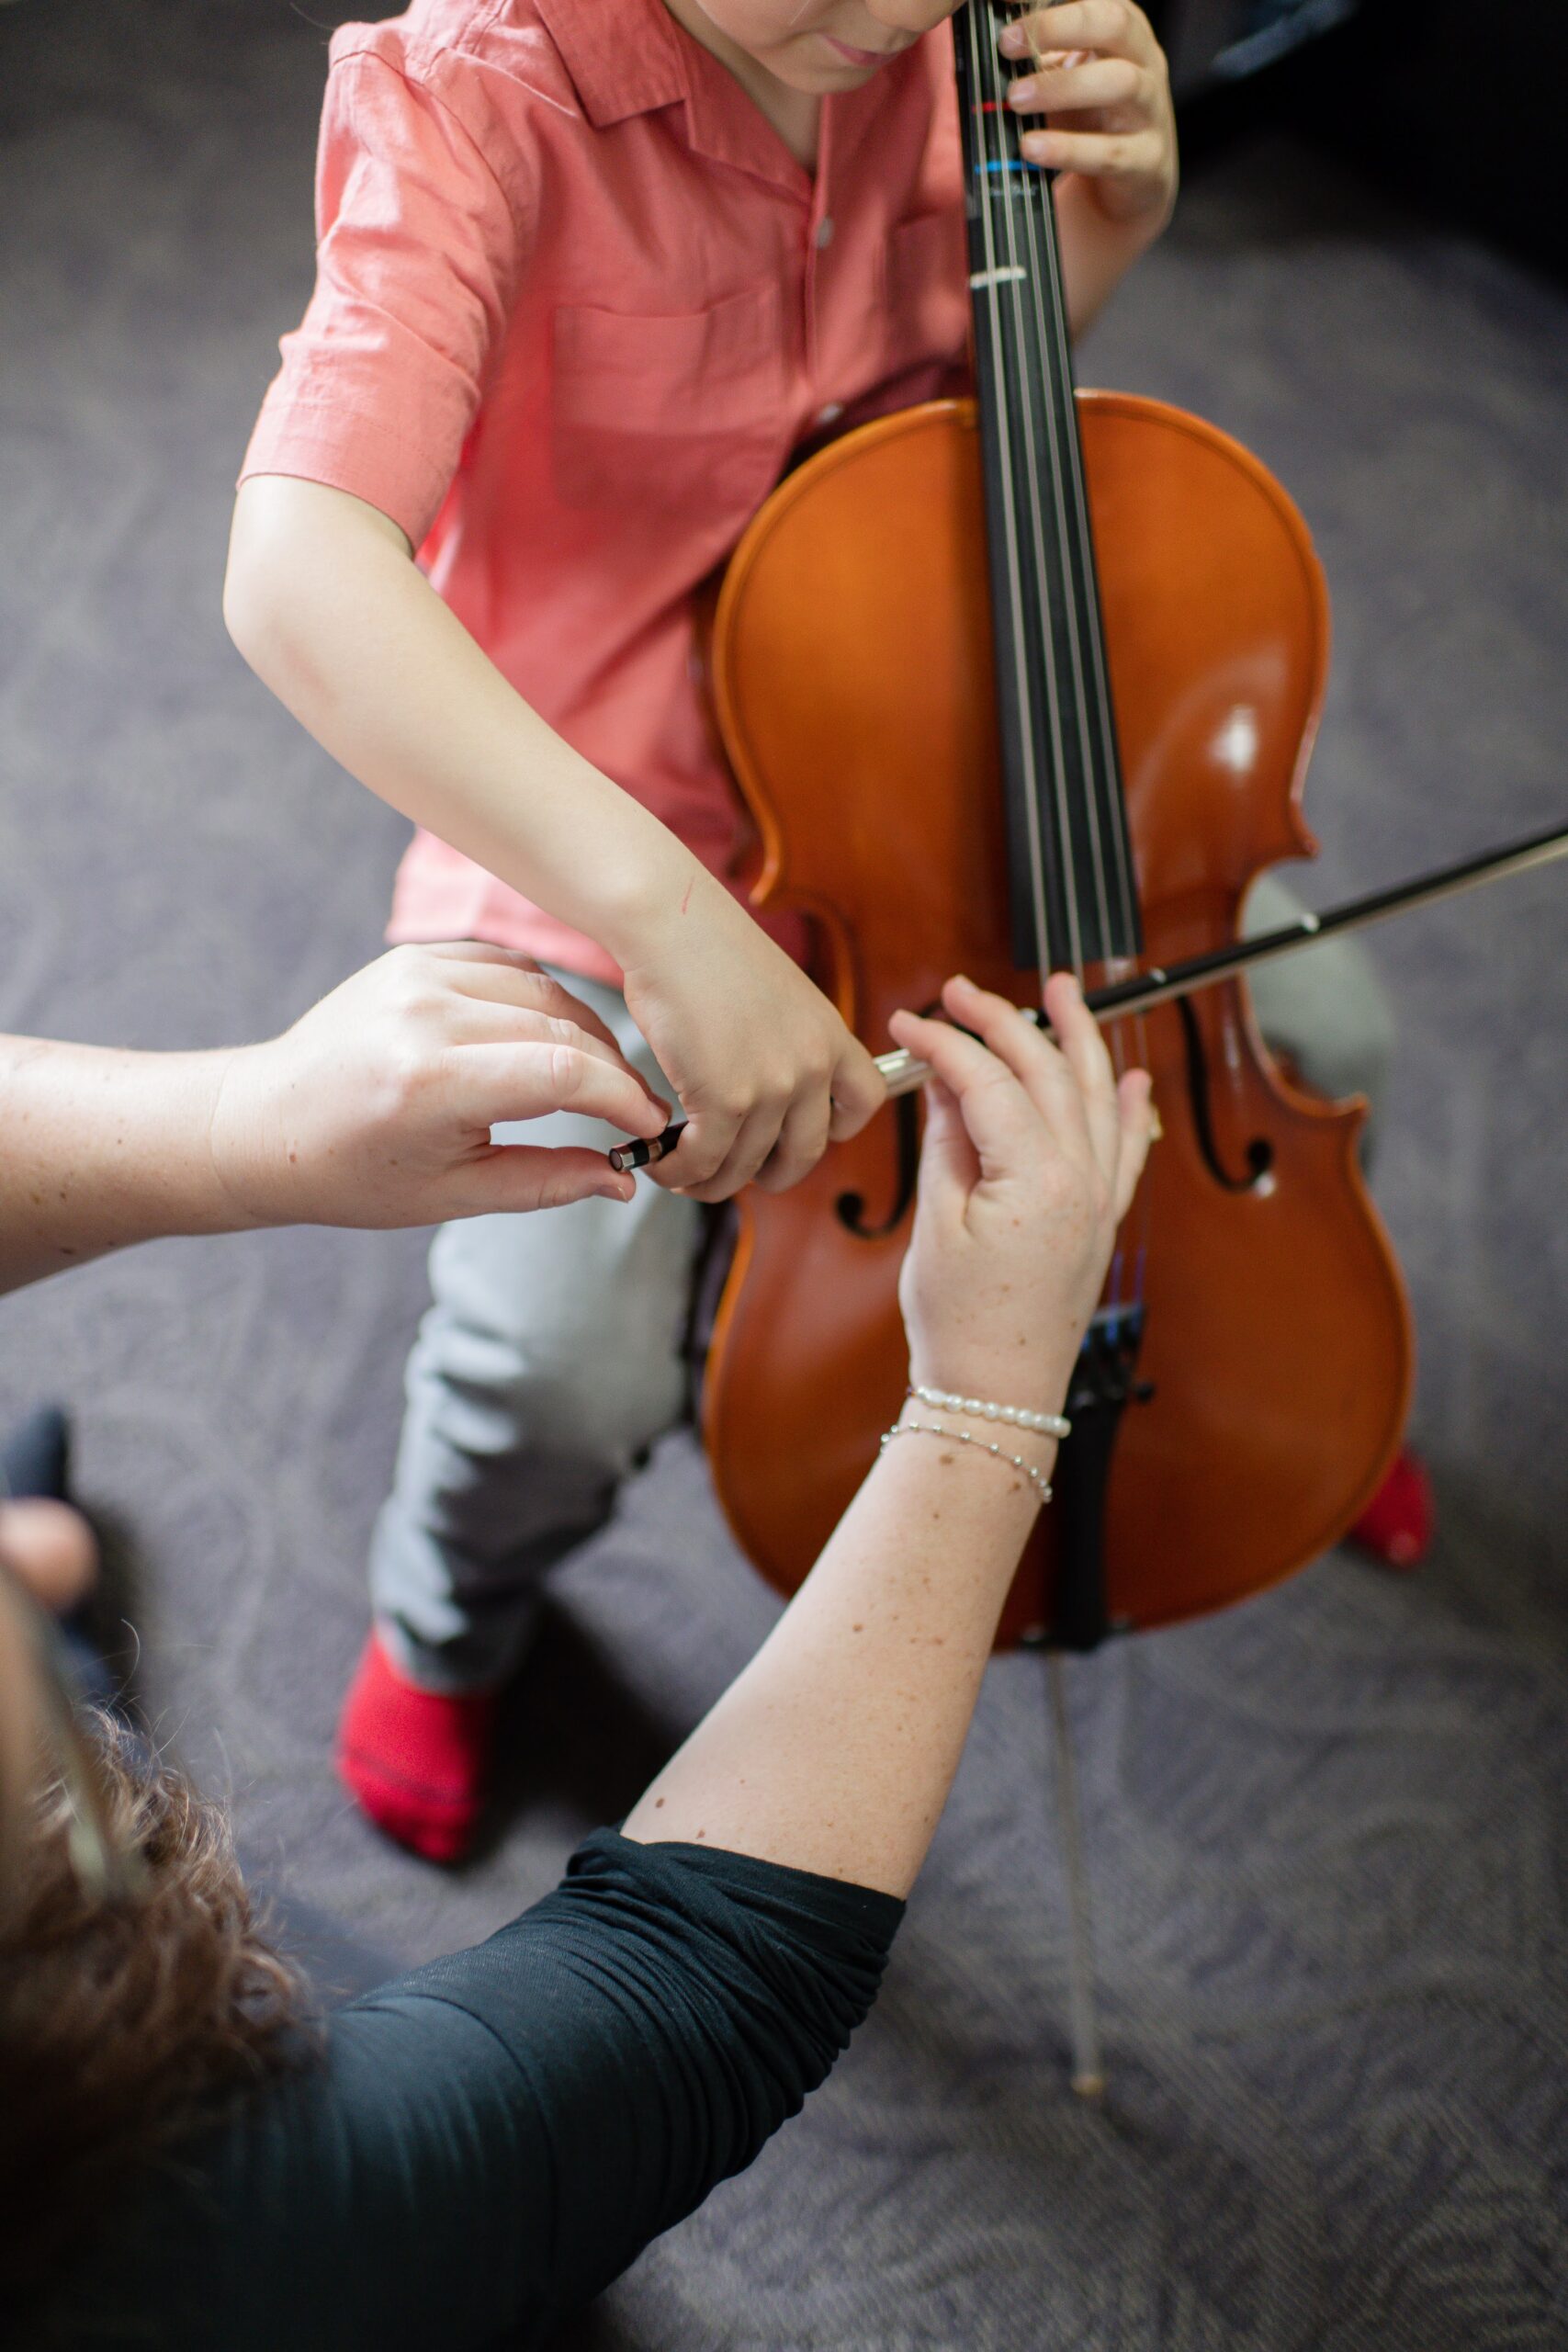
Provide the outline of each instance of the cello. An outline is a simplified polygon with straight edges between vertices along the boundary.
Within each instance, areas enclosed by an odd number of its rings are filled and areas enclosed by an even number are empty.
[[[1328,598],[1303,518],[1264,467],[1217,428],[1154,400],[1076,391],[1048,178],[1021,160],[986,0],[967,0],[953,20],[967,203],[976,396],[904,411],[844,435],[785,479],[731,558],[715,617],[710,665],[720,735],[762,844],[755,902],[804,909],[821,941],[821,981],[850,1027],[874,1045],[897,1005],[928,1006],[953,969],[1022,1001],[1065,965],[1091,990],[1234,944],[1246,889],[1263,867],[1313,852],[1300,798],[1327,673]],[[1336,1542],[1379,1485],[1400,1439],[1411,1390],[1412,1337],[1403,1282],[1358,1163],[1362,1106],[1328,1104],[1297,1087],[1263,1047],[1239,978],[1111,1027],[1114,1053],[1150,1069],[1162,1131],[1076,1371],[1052,1509],[1024,1556],[998,1638],[1071,1650],[1223,1607],[1283,1579]],[[781,1591],[799,1585],[898,1413],[906,1363],[896,1287],[912,1207],[919,1113],[907,1096],[784,1195],[746,1193],[706,1365],[702,1421],[719,1498],[741,1547]]]

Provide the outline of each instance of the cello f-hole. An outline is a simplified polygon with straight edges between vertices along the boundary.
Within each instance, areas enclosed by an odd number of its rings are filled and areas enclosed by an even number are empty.
[[[883,1222],[870,1226],[865,1221],[865,1199],[852,1191],[838,1197],[834,1206],[840,1222],[856,1238],[872,1241],[886,1238],[900,1226],[915,1197],[919,1165],[919,1118],[917,1096],[910,1094],[897,1098],[893,1104],[897,1156],[895,1198],[889,1214]]]
[[[1273,1147],[1265,1137],[1254,1137],[1246,1147],[1247,1173],[1235,1176],[1222,1165],[1210,1113],[1208,1061],[1198,1020],[1192,1005],[1185,998],[1177,1002],[1186,1046],[1189,1093],[1194,1126],[1201,1158],[1218,1185],[1233,1193],[1272,1190]]]

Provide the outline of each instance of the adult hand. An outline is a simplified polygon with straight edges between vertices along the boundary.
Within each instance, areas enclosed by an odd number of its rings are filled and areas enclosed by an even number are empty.
[[[1023,131],[1020,147],[1026,160],[1084,179],[1100,210],[1117,224],[1146,223],[1154,234],[1171,211],[1178,181],[1178,143],[1166,59],[1144,11],[1131,0],[1060,0],[1060,5],[1035,9],[1004,28],[998,45],[1009,59],[1030,61],[1033,70],[1009,89],[1009,107],[1023,117],[1045,115],[1049,127]]]
[[[224,1192],[248,1222],[381,1227],[414,1226],[481,1213],[550,1208],[591,1194],[629,1200],[635,1180],[610,1171],[601,1151],[491,1144],[491,1125],[570,1110],[642,1136],[656,1136],[669,1116],[594,1014],[524,956],[494,946],[471,944],[396,948],[343,983],[277,1039],[229,1056],[215,1096],[209,1134],[213,1162]]]
[[[55,1497],[28,1497],[0,1501],[0,1567],[10,1571],[50,1612],[64,1613],[84,1602],[96,1580],[99,1564],[98,1543],[91,1524],[74,1504]]]
[[[829,1143],[855,1135],[886,1098],[873,1060],[827,999],[767,936],[722,884],[698,869],[680,907],[624,972],[627,1004],[679,1097],[688,1125],[675,1150],[652,1172],[654,1180],[703,1202],[722,1202],[754,1179],[766,1190],[784,1191],[808,1173]]]
[[[942,1005],[962,1029],[900,1011],[891,1023],[895,1037],[932,1067],[914,1232],[900,1279],[900,1300],[909,1340],[913,1383],[1047,1410],[1057,1407],[1102,1285],[1116,1230],[1132,1200],[1151,1137],[1150,1080],[1142,1070],[1116,1079],[1096,1023],[1071,975],[1057,974],[1048,982],[1044,1006],[1060,1045],[1053,1044],[1012,1005],[960,978],[946,984]]]

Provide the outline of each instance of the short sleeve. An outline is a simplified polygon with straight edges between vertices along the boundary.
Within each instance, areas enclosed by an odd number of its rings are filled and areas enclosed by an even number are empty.
[[[558,2322],[615,2278],[651,2239],[696,2209],[716,2184],[744,2168],[828,2074],[873,2002],[903,1905],[884,1894],[701,1846],[634,1843],[606,1830],[584,1843],[557,1892],[479,1949],[431,1965],[391,1993],[449,2004],[485,2027],[512,2055],[525,2093],[513,2111],[528,2118],[538,2255],[528,2300]]]
[[[398,523],[417,548],[424,537],[457,469],[509,318],[527,237],[526,157],[509,156],[505,183],[448,99],[375,51],[359,50],[333,62],[323,109],[317,177],[318,279],[301,327],[281,339],[282,368],[268,390],[240,476],[279,472],[321,482],[362,498]]]
[[[397,2346],[540,2346],[661,2232],[694,2210],[717,2182],[743,2167],[828,2073],[873,1999],[903,1906],[886,1894],[701,1846],[634,1843],[606,1830],[585,1842],[556,1892],[490,1939],[377,1991],[333,2017],[321,2059],[180,2153],[170,2176],[148,2185],[81,2276],[82,2324],[62,2339],[80,2347],[108,2343],[91,2315],[104,2310],[166,2351],[394,2352]]]

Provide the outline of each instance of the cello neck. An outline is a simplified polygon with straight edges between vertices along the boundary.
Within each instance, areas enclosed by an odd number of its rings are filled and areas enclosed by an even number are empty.
[[[1141,937],[1077,424],[1067,318],[1049,178],[1020,157],[1017,119],[1005,102],[1012,74],[995,45],[1002,12],[988,0],[966,0],[953,21],[964,152],[976,390],[981,433],[998,712],[1006,797],[1014,962],[1022,969],[1077,968],[1136,955]]]

